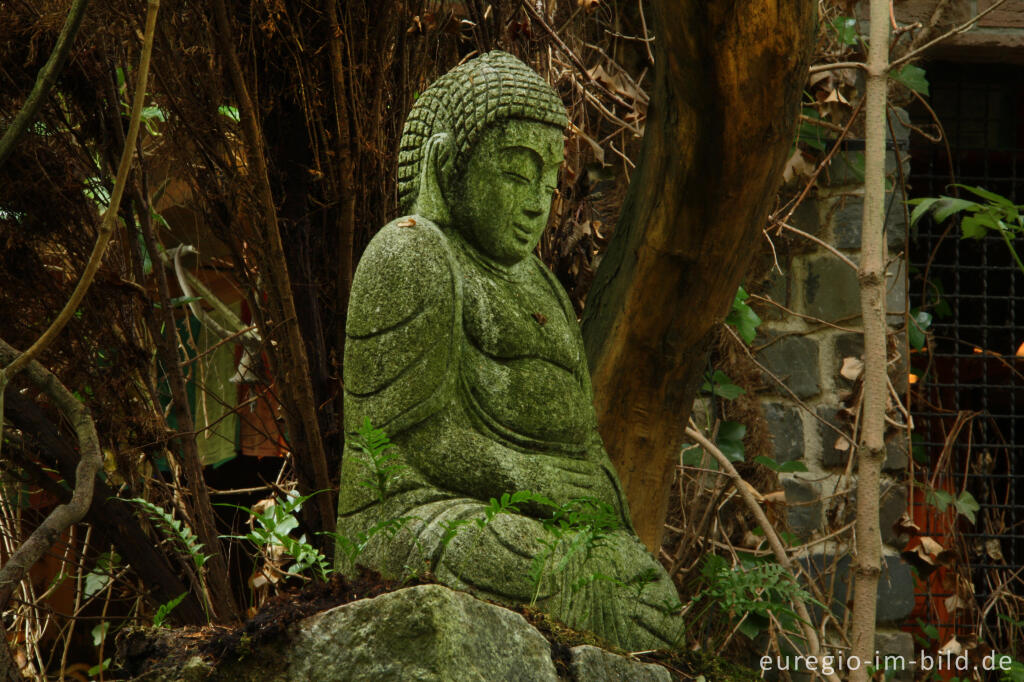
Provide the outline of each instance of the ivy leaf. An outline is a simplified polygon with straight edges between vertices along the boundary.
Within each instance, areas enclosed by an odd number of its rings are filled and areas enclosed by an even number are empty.
[[[741,462],[745,461],[743,438],[746,434],[747,428],[744,424],[732,421],[726,421],[721,424],[718,434],[716,444],[729,461],[734,462]]]
[[[745,389],[739,386],[734,384],[726,374],[720,370],[715,370],[710,379],[706,379],[701,388],[703,392],[710,393],[717,395],[727,400],[731,400],[745,394]]]
[[[831,25],[835,32],[840,43],[847,46],[852,46],[857,44],[857,23],[855,18],[844,16],[837,16],[832,20]]]
[[[958,514],[967,518],[971,523],[976,525],[976,513],[981,507],[972,494],[967,491],[962,491],[954,502],[954,506]]]
[[[911,64],[907,64],[895,71],[890,72],[890,77],[914,91],[926,96],[929,95],[929,84],[925,76],[925,70],[917,66]]]
[[[761,464],[774,471],[781,473],[808,472],[808,470],[805,464],[798,460],[794,460],[786,462],[780,464],[773,459],[763,455],[755,457],[754,462]]]
[[[746,302],[749,295],[741,285],[735,294],[732,309],[725,321],[736,329],[741,338],[749,345],[756,337],[758,325],[763,321]]]
[[[943,196],[935,203],[934,207],[933,218],[937,223],[941,223],[954,214],[969,209],[976,209],[980,208],[977,203],[969,200]]]

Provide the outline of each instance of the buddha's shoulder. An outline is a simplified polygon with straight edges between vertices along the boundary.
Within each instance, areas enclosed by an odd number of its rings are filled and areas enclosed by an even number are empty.
[[[436,224],[420,216],[412,215],[397,218],[380,229],[370,242],[359,263],[359,268],[394,269],[410,270],[414,273],[429,274],[433,268],[450,269],[450,247],[445,236]]]

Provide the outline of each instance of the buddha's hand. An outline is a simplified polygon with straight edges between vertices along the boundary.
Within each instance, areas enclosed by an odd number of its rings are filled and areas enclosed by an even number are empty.
[[[518,489],[534,492],[561,506],[573,500],[584,498],[592,498],[618,508],[618,496],[616,490],[604,468],[591,461],[563,457],[541,456],[534,456],[525,468],[525,476],[518,477]],[[538,508],[530,511],[538,515],[548,516],[551,510]]]

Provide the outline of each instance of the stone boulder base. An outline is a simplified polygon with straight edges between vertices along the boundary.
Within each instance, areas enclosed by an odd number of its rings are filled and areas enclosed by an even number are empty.
[[[177,670],[163,670],[137,679],[168,681],[201,680],[243,682],[265,682],[309,680],[320,682],[368,680],[379,681],[490,681],[557,682],[560,678],[553,663],[549,641],[519,614],[438,585],[421,585],[336,607],[295,623],[281,640],[256,646],[249,654],[223,661],[214,669],[196,657]],[[640,663],[589,645],[570,649],[570,679],[579,682],[610,682],[616,680],[670,681],[666,668]]]

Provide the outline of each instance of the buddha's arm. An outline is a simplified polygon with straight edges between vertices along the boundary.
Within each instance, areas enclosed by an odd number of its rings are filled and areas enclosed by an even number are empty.
[[[529,491],[543,496],[558,504],[581,498],[596,498],[619,508],[617,489],[601,465],[586,458],[575,458],[542,453],[527,453],[512,449],[468,427],[461,426],[457,410],[443,414],[439,414],[424,422],[400,440],[409,462],[437,486],[460,494],[484,500],[519,491]],[[550,510],[537,507],[536,512],[549,516]]]

